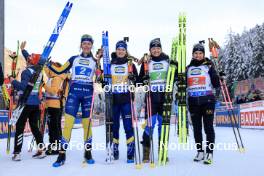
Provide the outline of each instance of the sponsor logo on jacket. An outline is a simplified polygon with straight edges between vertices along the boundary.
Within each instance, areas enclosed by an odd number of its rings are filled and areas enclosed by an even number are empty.
[[[153,70],[160,70],[164,68],[164,65],[161,63],[154,63],[153,66]]]
[[[202,69],[200,68],[194,68],[190,70],[190,74],[193,75],[201,75],[202,71]]]
[[[90,61],[86,59],[80,59],[79,62],[80,65],[88,65],[86,66],[90,65]]]
[[[122,74],[120,73],[125,73],[125,67],[123,66],[117,66],[117,68],[116,66],[114,70],[115,72],[116,73]]]

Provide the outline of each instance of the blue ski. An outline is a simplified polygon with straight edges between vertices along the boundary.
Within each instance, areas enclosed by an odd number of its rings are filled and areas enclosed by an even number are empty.
[[[113,133],[112,128],[113,124],[112,113],[112,92],[111,87],[112,83],[111,74],[111,68],[109,54],[109,48],[108,35],[108,31],[106,31],[102,33],[103,56],[103,61],[104,77],[104,81],[106,84],[105,88],[104,86],[105,93],[105,97],[106,107],[105,115],[106,135],[106,147],[107,155],[106,162],[108,163],[112,163],[113,161],[113,146],[112,148],[113,140]]]
[[[48,58],[55,44],[64,25],[71,10],[73,4],[69,2],[68,1],[66,5],[64,8],[50,37],[42,53],[41,58],[39,62],[36,66],[36,70],[35,72],[28,83],[26,88],[19,100],[17,106],[13,112],[12,116],[9,122],[10,125],[15,125],[21,114],[24,108],[28,98],[31,93],[34,86],[46,62],[48,62],[49,59]]]

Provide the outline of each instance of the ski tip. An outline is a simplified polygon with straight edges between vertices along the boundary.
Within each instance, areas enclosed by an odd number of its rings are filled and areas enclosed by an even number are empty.
[[[66,10],[71,10],[71,9],[73,5],[73,3],[69,1],[68,1],[65,7],[68,9]]]
[[[155,163],[150,163],[150,168],[155,168]]]
[[[105,35],[105,31],[102,31],[102,37],[106,36]]]
[[[245,148],[240,148],[239,151],[241,153],[245,153]]]
[[[137,169],[141,169],[142,168],[142,164],[136,164],[135,167]]]

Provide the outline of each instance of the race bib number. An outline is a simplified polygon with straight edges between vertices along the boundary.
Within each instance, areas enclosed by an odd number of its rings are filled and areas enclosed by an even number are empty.
[[[75,74],[78,75],[90,76],[90,75],[92,71],[90,68],[80,66],[76,66],[78,67],[75,67]]]
[[[188,86],[202,86],[206,85],[206,77],[190,77],[192,78],[188,78]]]
[[[150,75],[150,79],[153,80],[165,80],[166,79],[166,75],[168,73],[165,71],[161,71],[163,72],[152,72]]]

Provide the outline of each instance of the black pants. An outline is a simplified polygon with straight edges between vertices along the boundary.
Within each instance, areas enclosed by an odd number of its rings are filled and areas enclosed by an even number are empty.
[[[48,113],[48,118],[47,122],[49,131],[49,140],[50,144],[54,144],[55,142],[57,145],[61,136],[61,122],[62,112],[61,108],[52,108],[50,107],[47,109]]]
[[[193,126],[194,135],[197,151],[203,151],[202,143],[203,139],[202,130],[202,122],[203,122],[205,134],[206,134],[206,152],[209,153],[213,153],[214,146],[215,140],[215,134],[213,125],[214,117],[214,113],[215,107],[214,103],[209,103],[207,104],[206,104],[198,106],[190,106],[189,109]]]
[[[38,104],[37,106],[33,105],[26,105],[21,115],[16,124],[15,142],[14,149],[14,153],[20,153],[23,143],[23,136],[25,125],[27,121],[27,119],[29,119],[29,123],[32,133],[36,140],[37,145],[41,148],[44,147],[43,141],[43,137],[40,131],[38,123],[40,118],[40,110]]]

